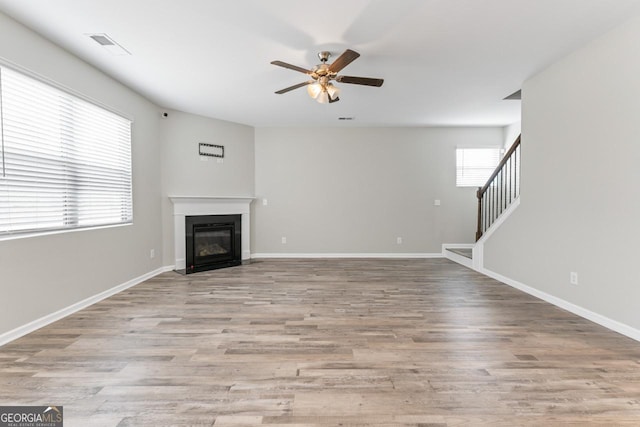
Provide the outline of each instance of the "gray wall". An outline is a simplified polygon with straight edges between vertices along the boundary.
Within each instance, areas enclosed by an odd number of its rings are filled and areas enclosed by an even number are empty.
[[[82,231],[37,237],[0,241],[0,334],[121,284],[161,267],[162,236],[160,214],[160,162],[158,138],[159,114],[155,106],[130,90],[4,15],[0,14],[0,57],[33,71],[125,113],[134,119],[132,130],[134,221],[132,226]],[[156,249],[156,259],[150,259],[150,249]]]
[[[485,245],[485,266],[490,270],[634,328],[640,329],[640,278],[635,266],[639,253],[637,243],[640,237],[640,203],[638,187],[640,183],[640,118],[640,19],[636,18],[570,55],[525,83],[523,87],[521,205]],[[579,285],[571,285],[568,280],[571,270],[578,273]]]
[[[255,160],[257,200],[254,204],[252,252],[261,254],[346,253],[441,253],[441,243],[459,243],[472,242],[475,235],[475,189],[455,187],[455,146],[502,146],[504,137],[502,128],[258,128],[256,132]],[[434,206],[434,199],[441,199],[441,206]],[[396,244],[396,237],[402,237],[403,245]],[[282,236],[287,238],[287,244],[280,243]],[[268,206],[261,203],[266,197]]]
[[[161,119],[162,177],[163,249],[165,265],[173,265],[175,261],[174,252],[173,207],[168,196],[254,196],[254,127],[229,122],[166,109],[168,117]],[[225,146],[225,157],[221,161],[216,158],[199,156],[199,142]]]

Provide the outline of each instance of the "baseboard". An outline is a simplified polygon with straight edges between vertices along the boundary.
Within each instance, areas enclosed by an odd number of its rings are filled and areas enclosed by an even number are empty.
[[[112,288],[90,297],[50,314],[40,318],[0,335],[0,346],[4,345],[25,335],[81,310],[111,296],[145,281],[162,273],[173,270],[173,266],[165,266],[157,269]]]
[[[450,252],[447,252],[447,253],[444,257],[450,260],[468,268],[473,269],[472,261],[473,260],[468,258],[461,255]]]
[[[517,289],[590,321],[635,340],[640,342],[640,330],[634,328],[630,326],[594,312],[562,299],[554,296],[492,271],[484,267],[484,244],[489,238],[506,220],[519,206],[521,201],[521,197],[517,197],[512,203],[483,235],[473,247],[473,258],[471,268],[483,274]]]
[[[453,249],[471,249],[476,245],[473,243],[456,244],[450,243],[444,243],[443,245],[442,243],[442,248],[443,254],[448,248]]]
[[[492,278],[556,306],[611,330],[626,336],[640,342],[640,330],[634,328],[630,326],[594,312],[534,288],[512,279],[506,277],[485,268],[481,268],[480,272]]]
[[[466,257],[446,250],[446,254],[444,254],[444,257],[452,261],[471,269],[473,269],[472,260],[472,259]]]
[[[315,259],[330,258],[334,259],[343,258],[365,258],[388,259],[416,259],[439,258],[443,258],[443,253],[251,253],[251,259],[271,259],[294,258]]]

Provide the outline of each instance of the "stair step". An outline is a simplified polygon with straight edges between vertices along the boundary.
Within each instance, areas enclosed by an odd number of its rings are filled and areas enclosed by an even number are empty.
[[[465,257],[471,259],[472,259],[472,249],[470,248],[446,248],[446,250]]]

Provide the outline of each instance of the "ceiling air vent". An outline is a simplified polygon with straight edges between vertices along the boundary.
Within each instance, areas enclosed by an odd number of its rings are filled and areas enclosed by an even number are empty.
[[[106,34],[102,33],[96,33],[94,34],[87,34],[88,37],[92,39],[112,54],[115,55],[130,55],[132,54],[116,42]]]
[[[98,43],[103,46],[109,46],[114,45],[116,44],[107,37],[108,36],[96,34],[88,36]]]

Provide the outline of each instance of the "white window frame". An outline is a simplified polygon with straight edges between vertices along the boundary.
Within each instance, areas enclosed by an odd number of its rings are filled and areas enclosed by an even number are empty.
[[[131,139],[132,120],[125,115],[72,90],[13,64],[0,60],[0,240],[99,228],[129,225],[133,223],[133,190]],[[43,214],[45,204],[49,213]]]
[[[504,153],[504,149],[499,146],[460,146],[456,148],[456,187],[481,187],[485,185],[488,179],[499,163]],[[472,155],[477,150],[486,150],[487,154],[496,161],[487,164],[486,159],[473,159],[465,161],[465,156]]]

